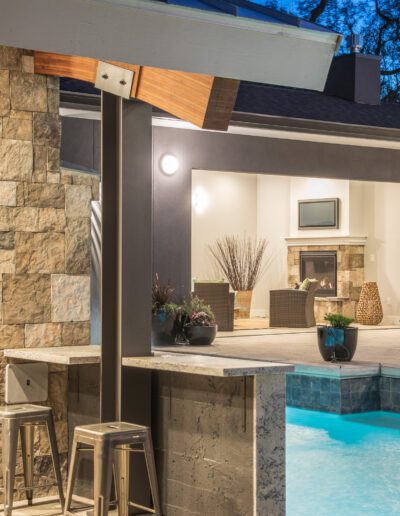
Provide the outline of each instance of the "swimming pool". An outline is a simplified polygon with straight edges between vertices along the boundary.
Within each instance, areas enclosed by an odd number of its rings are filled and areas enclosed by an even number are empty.
[[[287,516],[398,516],[400,512],[400,414],[385,412],[370,412],[342,416],[334,414],[287,407]]]

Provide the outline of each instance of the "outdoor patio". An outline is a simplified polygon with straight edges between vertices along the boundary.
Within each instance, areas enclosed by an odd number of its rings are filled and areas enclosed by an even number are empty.
[[[304,329],[292,329],[286,328],[272,329],[261,329],[237,330],[233,332],[220,332],[213,345],[204,347],[196,346],[176,346],[161,349],[179,352],[225,356],[295,364],[325,365],[329,364],[323,361],[318,350],[316,331],[316,327]],[[352,365],[386,364],[400,367],[400,326],[361,326],[359,330],[358,346]]]

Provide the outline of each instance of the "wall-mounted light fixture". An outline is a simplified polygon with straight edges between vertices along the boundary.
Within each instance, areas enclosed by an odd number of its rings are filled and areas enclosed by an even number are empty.
[[[179,167],[179,162],[175,155],[170,154],[166,154],[161,158],[160,163],[160,167],[163,173],[170,176],[175,174],[178,171]]]
[[[199,186],[195,190],[192,197],[192,201],[194,209],[197,214],[203,214],[208,206],[209,206],[210,200],[210,199],[208,194],[203,187]]]

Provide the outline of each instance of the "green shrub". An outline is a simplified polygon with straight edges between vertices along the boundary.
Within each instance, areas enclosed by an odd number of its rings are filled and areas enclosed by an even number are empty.
[[[341,314],[327,313],[324,317],[325,320],[330,323],[331,326],[337,328],[347,328],[354,320],[353,318],[349,318],[342,315]]]

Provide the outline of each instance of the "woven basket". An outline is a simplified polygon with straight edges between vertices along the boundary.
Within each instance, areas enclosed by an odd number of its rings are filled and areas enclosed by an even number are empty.
[[[383,320],[383,313],[382,306],[379,294],[378,286],[376,282],[364,282],[361,292],[357,308],[356,317],[357,322],[364,325],[377,325]]]
[[[252,299],[252,291],[238,291],[236,295],[235,304],[235,318],[250,318],[250,311]]]

